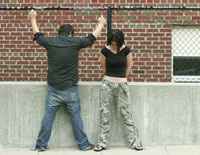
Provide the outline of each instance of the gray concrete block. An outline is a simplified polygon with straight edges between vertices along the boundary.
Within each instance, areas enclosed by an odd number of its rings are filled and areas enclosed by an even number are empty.
[[[145,145],[190,144],[200,144],[200,119],[199,115],[200,111],[200,87],[195,85],[157,84],[130,84],[130,101],[131,105],[130,109],[133,115]],[[9,82],[7,83],[0,83],[0,125],[0,148],[11,147],[31,147],[34,143],[37,137],[44,112],[45,99],[47,88],[45,83],[24,82],[22,83]],[[100,87],[99,83],[89,83],[80,84],[81,110],[85,130],[92,144],[96,142],[99,129],[99,110],[100,102],[99,93]],[[50,147],[63,147],[76,146],[75,143],[68,113],[66,111],[64,106],[61,106],[57,114],[53,129],[52,136],[49,143]],[[122,145],[126,145],[126,139],[120,115],[116,109],[116,102],[112,106],[112,126],[110,142],[110,146]]]

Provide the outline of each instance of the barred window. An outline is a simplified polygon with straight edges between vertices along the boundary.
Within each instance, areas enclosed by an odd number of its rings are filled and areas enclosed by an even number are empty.
[[[185,28],[182,27],[173,29],[172,34],[172,47],[173,65],[173,81],[178,82],[200,82],[200,28],[195,27]]]

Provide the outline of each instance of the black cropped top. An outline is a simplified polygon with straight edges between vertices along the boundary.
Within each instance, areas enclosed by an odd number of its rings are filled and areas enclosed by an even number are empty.
[[[106,71],[105,75],[111,76],[114,77],[126,77],[127,63],[127,56],[130,52],[130,49],[127,47],[123,48],[122,50],[117,53],[114,53],[107,48],[105,46],[101,51],[101,52],[105,57],[106,64],[105,68],[106,66]]]

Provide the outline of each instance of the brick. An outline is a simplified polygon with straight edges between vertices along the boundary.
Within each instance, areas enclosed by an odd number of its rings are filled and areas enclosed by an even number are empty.
[[[121,12],[114,11],[113,14],[114,21],[113,28],[122,29],[125,33],[126,42],[129,47],[136,50],[133,56],[133,61],[132,72],[129,77],[129,80],[141,82],[145,81],[154,82],[169,82],[171,79],[171,34],[172,26],[176,21],[180,24],[187,23],[189,18],[191,20],[190,25],[199,25],[200,21],[199,12],[195,11],[163,11],[151,12],[139,11]],[[21,11],[1,11],[0,16],[0,80],[23,81],[42,81],[46,80],[47,66],[47,61],[46,50],[42,48],[32,41],[32,35],[30,23],[27,17],[27,12]],[[62,23],[72,23],[75,28],[75,36],[85,36],[92,31],[98,18],[96,13],[83,11],[79,12],[67,11],[44,11],[38,14],[38,23],[40,30],[48,36],[52,36],[56,35],[56,28]],[[103,72],[99,61],[100,49],[106,44],[106,27],[104,31],[98,39],[94,46],[91,47],[92,49],[87,48],[81,51],[80,56],[79,69],[80,81],[89,81],[100,80]],[[123,4],[131,4],[135,3],[144,5],[149,4],[176,4],[180,3],[195,4],[200,3],[200,0],[162,0],[91,0],[92,5],[100,6],[106,4],[113,3],[117,6]],[[67,5],[71,4],[84,5],[89,2],[86,0],[68,0],[70,1],[46,0],[39,1],[33,0],[18,0],[18,3],[26,5],[31,5],[35,3],[52,5],[56,4]],[[3,4],[9,4],[11,1],[3,1]],[[105,10],[103,15],[106,15]]]

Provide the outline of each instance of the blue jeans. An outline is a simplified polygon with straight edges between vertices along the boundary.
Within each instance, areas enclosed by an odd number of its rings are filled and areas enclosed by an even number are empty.
[[[58,109],[61,104],[64,104],[66,108],[70,115],[71,121],[72,126],[75,139],[81,150],[84,149],[89,146],[89,142],[87,137],[84,131],[83,130],[83,122],[80,115],[80,100],[78,86],[74,86],[70,87],[65,90],[57,90],[49,85],[48,88],[48,94],[46,98],[46,100],[45,113],[43,118],[41,127],[36,144],[36,147],[47,147],[51,135],[52,127],[55,117],[56,113]]]

